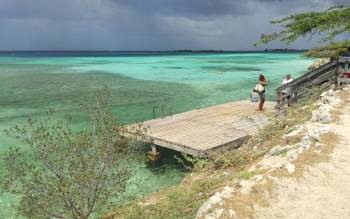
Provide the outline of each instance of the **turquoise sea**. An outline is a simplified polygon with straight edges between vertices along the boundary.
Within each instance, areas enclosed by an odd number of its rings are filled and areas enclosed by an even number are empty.
[[[85,118],[79,114],[79,104],[87,100],[92,100],[96,92],[107,85],[112,97],[111,108],[118,116],[121,123],[129,123],[153,118],[152,107],[157,106],[168,105],[167,113],[177,113],[203,107],[236,100],[248,99],[251,89],[256,85],[259,74],[264,74],[270,83],[267,89],[267,100],[274,100],[275,96],[274,89],[279,86],[284,76],[289,72],[295,78],[306,72],[306,68],[311,64],[313,60],[304,58],[301,53],[234,52],[230,53],[141,53],[85,52],[4,52],[0,54],[0,131],[24,120],[29,117],[41,117],[50,108],[56,110],[58,116],[68,113],[72,115],[74,123],[77,128],[84,126]],[[141,164],[137,166],[136,174],[129,184],[128,190],[125,196],[125,201],[148,193],[162,187],[178,183],[186,173],[176,162],[173,158],[174,153],[170,151],[165,151],[162,160],[156,165]],[[8,194],[0,196],[0,217],[9,217],[14,216],[14,211],[10,205],[15,198]],[[0,153],[6,150],[8,146],[15,143],[0,133]],[[142,188],[136,185],[142,181]],[[155,116],[161,116],[158,111]]]

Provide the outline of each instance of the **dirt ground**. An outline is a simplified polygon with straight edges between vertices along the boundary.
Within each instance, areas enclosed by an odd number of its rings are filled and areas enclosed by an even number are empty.
[[[331,125],[331,132],[336,134],[339,138],[332,151],[329,158],[322,162],[312,166],[308,167],[304,173],[303,177],[276,177],[275,181],[277,185],[274,194],[274,198],[271,200],[270,207],[265,208],[256,206],[255,211],[254,218],[264,219],[285,218],[291,219],[295,218],[302,219],[320,219],[339,218],[343,219],[350,218],[350,95],[345,98],[345,103],[341,108],[342,114],[337,121]],[[327,143],[332,145],[332,142]]]

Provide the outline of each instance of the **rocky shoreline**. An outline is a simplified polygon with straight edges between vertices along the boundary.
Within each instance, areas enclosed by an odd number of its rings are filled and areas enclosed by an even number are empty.
[[[296,104],[281,114],[271,116],[272,123],[238,149],[221,154],[211,160],[194,160],[191,174],[185,177],[181,183],[175,186],[163,189],[148,196],[121,207],[112,212],[104,218],[185,218],[208,219],[231,218],[235,219],[254,218],[264,218],[269,219],[282,217],[266,216],[276,213],[270,213],[269,209],[278,206],[279,201],[276,201],[276,193],[284,194],[289,185],[285,180],[291,180],[302,179],[311,166],[327,161],[337,144],[338,133],[334,133],[334,125],[343,114],[341,110],[346,103],[350,111],[350,101],[349,97],[350,87],[346,87],[342,90],[329,89],[321,94],[317,89],[306,102]],[[294,200],[286,200],[284,204],[293,204]],[[322,181],[328,181],[327,177],[323,177]],[[298,183],[293,183],[294,187],[298,187]],[[290,191],[292,197],[297,194]],[[292,213],[287,210],[281,213]],[[309,187],[308,183],[305,187]],[[283,218],[291,218],[287,216]]]
[[[239,209],[234,205],[236,198],[244,196],[251,196],[258,186],[266,187],[277,182],[276,178],[280,177],[282,171],[284,176],[287,175],[293,176],[298,171],[295,162],[304,154],[312,149],[317,151],[326,146],[321,141],[321,136],[331,132],[331,122],[335,120],[333,113],[340,105],[343,101],[339,96],[340,92],[350,93],[350,88],[346,87],[342,91],[331,89],[322,93],[319,100],[315,104],[316,108],[312,113],[311,120],[291,128],[291,131],[283,136],[286,143],[285,145],[277,145],[270,150],[259,162],[249,167],[247,171],[256,174],[248,180],[238,180],[224,187],[221,192],[217,192],[206,201],[199,209],[196,216],[197,219],[239,218]],[[261,194],[262,198],[268,200],[270,195],[266,188],[265,193]],[[252,212],[257,204],[255,200],[249,200]]]
[[[330,62],[332,60],[329,58],[318,58],[320,59],[316,59],[308,68],[308,70],[312,71]]]

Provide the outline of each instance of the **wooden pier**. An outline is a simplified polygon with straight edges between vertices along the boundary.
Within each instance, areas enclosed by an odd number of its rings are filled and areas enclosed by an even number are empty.
[[[221,151],[241,145],[249,137],[258,133],[258,131],[269,123],[268,113],[274,112],[275,103],[271,102],[265,102],[265,112],[257,112],[258,103],[254,103],[248,101],[236,101],[182,113],[166,117],[147,121],[142,124],[147,129],[143,140],[152,143],[153,145],[167,148],[200,157],[207,157]]]
[[[350,64],[350,51],[348,56],[343,56],[303,75],[286,85],[276,88],[277,102],[265,102],[265,112],[257,112],[256,110],[258,103],[253,103],[249,101],[237,101],[195,110],[166,117],[147,121],[142,124],[147,129],[140,139],[149,142],[153,145],[151,154],[154,159],[159,155],[155,148],[158,146],[163,147],[200,157],[207,157],[216,153],[241,145],[246,139],[255,134],[269,123],[268,113],[275,112],[275,108],[280,109],[290,101],[294,102],[300,99],[306,98],[311,94],[312,88],[317,87],[327,88],[340,82],[348,82],[349,78],[344,76],[349,74]],[[133,127],[138,126],[138,124],[129,125],[126,131],[126,135],[137,135]],[[288,89],[288,93],[281,92]]]

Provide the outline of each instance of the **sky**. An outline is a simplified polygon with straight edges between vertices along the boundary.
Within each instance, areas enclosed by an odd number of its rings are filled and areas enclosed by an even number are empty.
[[[0,50],[137,50],[170,50],[185,49],[250,50],[270,48],[289,48],[306,49],[318,44],[318,39],[302,39],[290,45],[276,42],[256,48],[252,45],[258,40],[262,33],[269,33],[279,30],[277,26],[271,25],[269,21],[281,18],[299,12],[324,10],[336,4],[349,4],[350,0],[0,0]]]

